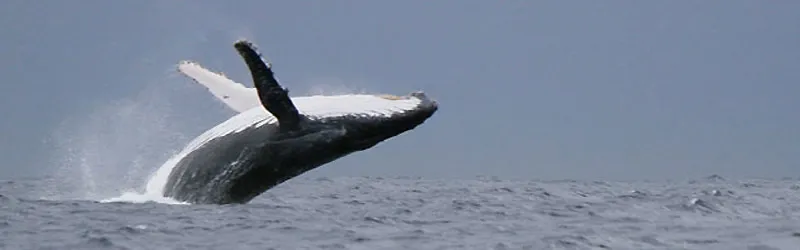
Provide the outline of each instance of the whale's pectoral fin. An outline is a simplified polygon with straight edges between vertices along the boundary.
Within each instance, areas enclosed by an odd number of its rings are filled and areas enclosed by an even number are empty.
[[[233,45],[237,51],[244,60],[252,74],[253,81],[262,105],[268,111],[276,117],[279,125],[282,130],[292,130],[299,127],[300,115],[288,95],[288,90],[281,87],[277,80],[276,80],[269,64],[265,62],[255,47],[251,42],[244,40],[240,40]]]
[[[185,60],[178,63],[178,70],[179,72],[205,87],[219,100],[235,111],[240,113],[259,106],[260,102],[256,91],[252,88],[248,88],[243,85],[232,80],[220,73],[213,72],[192,61]]]

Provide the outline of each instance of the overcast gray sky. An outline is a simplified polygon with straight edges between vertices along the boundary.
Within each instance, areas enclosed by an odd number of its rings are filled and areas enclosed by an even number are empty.
[[[350,90],[402,94],[421,89],[440,102],[440,111],[424,125],[372,149],[346,157],[314,171],[307,176],[407,176],[467,178],[483,175],[520,179],[640,179],[697,178],[715,173],[727,177],[797,177],[800,171],[800,2],[792,1],[368,1],[209,1],[0,1],[0,150],[3,158],[0,179],[90,171],[133,179],[153,172],[169,155],[193,137],[233,114],[198,85],[175,73],[175,63],[188,58],[249,85],[249,74],[231,46],[238,37],[252,39],[273,63],[276,74],[293,95]]]

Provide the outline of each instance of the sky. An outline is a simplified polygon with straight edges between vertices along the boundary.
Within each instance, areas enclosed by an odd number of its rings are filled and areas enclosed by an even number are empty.
[[[319,93],[385,93],[402,95],[421,89],[440,103],[440,110],[423,125],[366,151],[353,154],[306,174],[312,177],[361,176],[405,176],[429,178],[475,178],[479,176],[529,180],[576,179],[601,180],[648,180],[699,178],[714,174],[732,178],[779,178],[800,176],[800,19],[799,1],[504,1],[453,0],[445,1],[236,1],[234,5],[223,1],[26,1],[0,1],[0,153],[0,180],[54,175],[72,179],[93,174],[114,182],[118,178],[139,178],[155,171],[167,158],[195,136],[234,115],[203,88],[175,72],[179,60],[192,60],[250,86],[249,73],[231,45],[238,38],[252,39],[272,63],[277,76],[293,97]]]

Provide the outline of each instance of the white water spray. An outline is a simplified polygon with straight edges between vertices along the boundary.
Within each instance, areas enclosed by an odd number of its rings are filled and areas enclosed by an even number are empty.
[[[177,97],[186,94],[161,82],[149,86],[137,96],[110,104],[101,105],[84,115],[74,115],[60,126],[54,134],[57,149],[56,160],[56,179],[49,188],[46,199],[81,199],[109,201],[145,202],[150,201],[168,203],[176,203],[162,197],[159,192],[153,192],[152,188],[143,185],[152,172],[183,146],[187,139],[184,133],[192,128],[173,115],[171,100],[186,100]]]

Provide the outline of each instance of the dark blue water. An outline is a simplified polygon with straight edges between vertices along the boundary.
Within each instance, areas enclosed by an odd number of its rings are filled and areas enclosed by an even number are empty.
[[[715,177],[679,182],[651,182],[507,181],[492,179],[460,180],[430,180],[410,178],[367,178],[295,179],[267,192],[248,205],[174,205],[151,202],[103,202],[88,200],[40,199],[41,188],[47,180],[0,181],[0,248],[5,249],[639,249],[794,249],[800,249],[800,180],[728,180]]]

